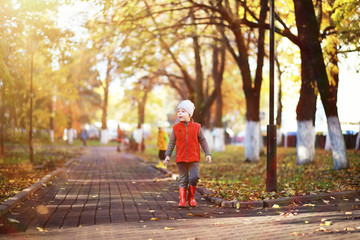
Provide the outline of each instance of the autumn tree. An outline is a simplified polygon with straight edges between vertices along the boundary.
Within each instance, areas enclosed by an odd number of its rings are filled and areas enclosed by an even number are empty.
[[[338,116],[336,101],[337,101],[335,88],[332,88],[327,74],[322,50],[319,39],[320,35],[318,22],[315,13],[313,4],[311,0],[303,0],[305,1],[294,0],[294,4],[297,28],[303,52],[302,56],[306,57],[307,63],[312,66],[309,68],[310,78],[316,80],[317,85],[325,111],[327,117],[329,133],[332,145],[333,158],[335,170],[348,168],[349,166],[346,156],[346,152],[345,145]]]

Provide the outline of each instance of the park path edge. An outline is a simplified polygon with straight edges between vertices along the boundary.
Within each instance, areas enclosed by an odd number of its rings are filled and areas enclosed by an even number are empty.
[[[57,176],[63,173],[64,173],[66,167],[73,163],[74,159],[69,159],[63,166],[63,167],[55,169],[55,170],[45,176],[35,183],[31,185],[14,196],[10,198],[3,202],[0,206],[0,217],[1,217],[7,213],[18,204],[45,185],[52,179]]]
[[[235,208],[239,209],[256,208],[270,208],[277,204],[280,207],[288,206],[291,204],[304,204],[319,200],[333,198],[342,199],[354,196],[360,196],[360,190],[326,193],[322,193],[309,195],[286,197],[274,199],[268,199],[257,201],[233,201],[225,200],[219,197],[215,197],[213,192],[201,187],[197,187],[197,191],[204,197],[216,205],[226,208]],[[149,165],[170,177],[177,180],[178,175],[173,173],[167,169],[155,167],[157,165],[148,163]],[[147,161],[138,156],[136,156],[138,160],[145,162]]]

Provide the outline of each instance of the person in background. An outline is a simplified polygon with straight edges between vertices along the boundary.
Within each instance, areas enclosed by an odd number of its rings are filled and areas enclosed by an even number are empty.
[[[179,172],[179,185],[180,201],[177,207],[186,207],[186,197],[187,189],[189,186],[188,199],[189,204],[192,208],[196,206],[195,196],[196,188],[199,178],[200,144],[205,153],[207,163],[211,163],[211,154],[206,140],[201,129],[201,125],[193,121],[192,117],[195,107],[193,103],[189,100],[184,100],[178,105],[177,112],[177,117],[179,118],[180,122],[174,125],[173,129],[165,155],[164,165],[167,166],[169,162],[174,147],[176,147],[176,162]]]
[[[82,128],[81,133],[81,137],[83,142],[83,146],[87,146],[86,139],[87,141],[88,134],[85,128]]]
[[[159,155],[158,153],[159,158],[159,162],[157,166],[155,167],[162,168],[168,168],[164,165],[163,161],[165,160],[165,154],[169,140],[168,134],[165,131],[163,126],[159,126],[158,129],[158,140],[157,144],[159,151]]]
[[[120,125],[118,123],[117,130],[117,152],[120,152],[121,150],[121,145],[123,140],[123,136],[124,134],[121,128],[120,129]]]

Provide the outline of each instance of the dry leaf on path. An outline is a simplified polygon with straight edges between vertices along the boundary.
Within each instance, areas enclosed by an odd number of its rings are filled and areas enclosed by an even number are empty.
[[[8,221],[11,223],[20,223],[18,220],[10,218],[8,218]]]
[[[316,205],[314,204],[308,203],[310,204],[306,204],[302,205],[305,206],[314,207]]]

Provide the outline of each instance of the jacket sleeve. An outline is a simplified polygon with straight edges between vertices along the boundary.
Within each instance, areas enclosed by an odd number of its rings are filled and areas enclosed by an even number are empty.
[[[176,138],[174,132],[174,131],[173,129],[171,136],[170,135],[169,145],[168,143],[167,149],[165,153],[165,156],[167,156],[171,157],[172,153],[176,143]]]
[[[206,156],[211,155],[209,147],[207,143],[206,138],[205,138],[201,128],[200,129],[198,139],[199,142],[204,151]]]

